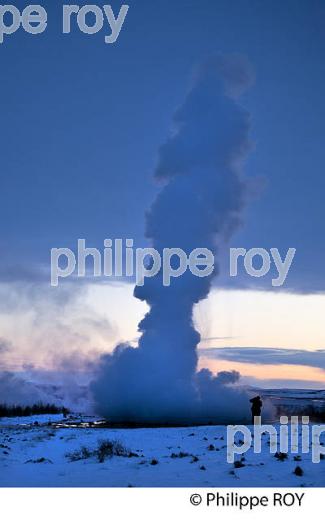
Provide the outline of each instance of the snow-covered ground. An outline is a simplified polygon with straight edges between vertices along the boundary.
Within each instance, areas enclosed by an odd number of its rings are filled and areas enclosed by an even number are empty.
[[[311,454],[300,454],[302,461],[296,462],[290,453],[287,460],[282,461],[270,454],[267,435],[263,436],[262,454],[254,454],[252,448],[247,452],[240,468],[236,468],[226,460],[227,450],[226,443],[227,439],[226,426],[205,426],[197,427],[118,429],[85,427],[81,428],[59,427],[57,423],[64,421],[62,416],[50,416],[51,424],[47,423],[49,417],[36,416],[31,418],[1,419],[0,424],[0,486],[86,486],[109,487],[144,486],[171,487],[186,486],[199,487],[300,486],[325,486],[325,460],[321,460],[319,464],[312,464]],[[92,450],[96,449],[99,442],[104,440],[119,441],[132,452],[133,457],[114,456],[101,463],[95,456],[82,460],[71,462],[66,455],[84,446]],[[294,471],[298,464],[303,470],[303,476],[295,476]]]
[[[44,424],[48,425],[49,423],[58,422],[62,421],[64,419],[62,414],[52,415],[54,414],[42,414],[42,415],[22,417],[8,417],[0,418],[0,430],[2,427],[17,426],[23,427],[26,426],[30,426],[34,424],[34,423],[38,423],[39,425]]]

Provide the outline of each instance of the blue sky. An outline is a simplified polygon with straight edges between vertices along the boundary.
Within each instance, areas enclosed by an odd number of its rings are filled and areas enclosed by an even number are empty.
[[[249,247],[278,247],[284,252],[289,247],[297,247],[297,256],[288,281],[289,287],[300,291],[324,289],[323,188],[325,101],[323,94],[325,37],[324,33],[325,11],[323,2],[215,1],[192,2],[179,0],[170,7],[166,1],[143,1],[132,2],[118,42],[113,45],[104,45],[103,34],[87,36],[75,28],[69,36],[61,33],[61,2],[42,2],[48,13],[48,30],[36,37],[20,32],[6,39],[0,50],[3,78],[1,85],[2,136],[1,141],[1,240],[6,250],[1,259],[1,270],[4,277],[13,262],[27,270],[35,264],[48,262],[49,247],[61,246],[75,247],[76,238],[83,237],[93,244],[102,244],[103,238],[131,236],[141,243],[144,231],[144,212],[150,205],[156,189],[151,179],[158,149],[168,133],[172,113],[183,97],[193,66],[216,52],[241,52],[248,56],[256,70],[256,85],[247,93],[244,103],[251,112],[256,149],[250,156],[246,169],[247,175],[260,176],[266,181],[263,193],[249,206],[243,230],[234,238],[234,245]]]
[[[324,292],[325,251],[324,228],[325,100],[324,95],[325,63],[325,6],[323,1],[236,0],[165,1],[129,0],[130,9],[117,43],[109,46],[104,43],[104,31],[95,36],[85,36],[75,26],[70,35],[62,35],[61,27],[63,2],[42,1],[49,19],[47,32],[36,37],[21,32],[6,38],[0,49],[2,80],[0,86],[1,134],[0,145],[1,196],[0,213],[0,282],[11,295],[10,283],[48,283],[40,277],[40,268],[49,266],[50,247],[76,247],[77,238],[85,238],[88,245],[102,247],[104,238],[131,237],[140,245],[144,244],[145,211],[149,208],[158,189],[152,179],[158,149],[168,134],[173,112],[183,99],[194,66],[215,53],[239,52],[247,56],[255,69],[256,83],[243,97],[243,103],[252,115],[252,135],[257,146],[249,157],[245,170],[249,177],[260,177],[263,188],[246,209],[243,228],[233,237],[231,245],[238,247],[278,247],[283,254],[290,246],[298,249],[284,289],[297,293]],[[270,279],[255,284],[254,288],[268,288]],[[121,4],[115,0],[112,5],[116,12]],[[29,3],[16,1],[15,5],[23,7]],[[245,280],[240,279],[237,284],[245,288]],[[219,284],[228,285],[222,275]]]

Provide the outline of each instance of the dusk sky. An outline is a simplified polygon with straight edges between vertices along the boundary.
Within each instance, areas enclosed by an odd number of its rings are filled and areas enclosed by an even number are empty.
[[[325,235],[324,231],[325,99],[325,5],[322,0],[282,1],[237,0],[179,0],[170,7],[162,0],[129,0],[130,8],[116,44],[104,44],[105,29],[92,36],[83,35],[74,24],[70,35],[62,35],[62,2],[42,1],[48,13],[48,30],[36,38],[21,31],[6,38],[0,49],[3,77],[0,87],[1,132],[0,147],[1,188],[0,223],[0,370],[59,369],[66,363],[81,363],[113,348],[120,340],[137,343],[137,325],[147,307],[133,297],[133,280],[101,281],[61,280],[58,289],[50,286],[50,249],[58,246],[76,249],[77,239],[84,238],[89,246],[103,249],[104,238],[132,238],[139,248],[149,244],[145,237],[145,215],[160,188],[153,180],[158,151],[170,133],[173,115],[188,90],[194,67],[218,53],[240,53],[248,58],[255,72],[255,83],[240,100],[251,115],[253,148],[244,167],[247,177],[255,179],[240,228],[220,252],[221,272],[208,299],[195,308],[195,322],[202,336],[200,365],[216,371],[232,368],[240,371],[245,382],[265,386],[324,387],[325,377]],[[229,278],[229,247],[278,249],[284,257],[289,247],[298,250],[284,285],[279,289],[271,286],[273,270],[265,278],[253,279],[240,270],[239,278]],[[113,1],[112,7],[117,13],[121,3]],[[15,3],[23,8],[28,3],[21,1]]]

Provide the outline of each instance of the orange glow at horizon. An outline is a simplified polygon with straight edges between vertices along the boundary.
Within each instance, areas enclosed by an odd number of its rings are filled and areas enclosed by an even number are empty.
[[[270,365],[246,363],[217,359],[212,359],[202,356],[199,358],[199,368],[209,368],[214,373],[225,370],[227,371],[236,370],[243,376],[253,377],[257,379],[282,379],[291,380],[312,381],[322,383],[325,385],[325,370],[307,366],[295,365],[277,365]]]

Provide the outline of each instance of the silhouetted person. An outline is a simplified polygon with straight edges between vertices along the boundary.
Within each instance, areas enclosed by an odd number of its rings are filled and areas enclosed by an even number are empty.
[[[261,415],[261,411],[263,404],[261,399],[260,396],[253,397],[255,398],[250,399],[250,401],[252,404],[251,410],[252,414],[252,422],[254,425],[254,418],[256,417],[260,417]]]

